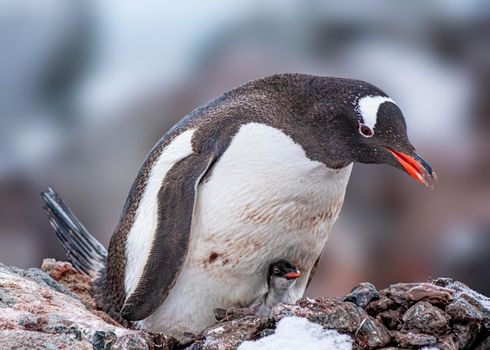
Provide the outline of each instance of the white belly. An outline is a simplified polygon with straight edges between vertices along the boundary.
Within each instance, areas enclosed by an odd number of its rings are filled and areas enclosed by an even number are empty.
[[[140,325],[147,329],[178,334],[185,332],[196,333],[214,322],[213,308],[247,305],[267,290],[266,277],[269,263],[284,257],[295,264],[304,273],[294,286],[290,299],[292,303],[303,295],[312,266],[324,248],[330,229],[340,211],[352,165],[339,170],[330,169],[321,163],[307,158],[302,148],[286,135],[278,130],[262,124],[253,123],[242,126],[226,151],[215,165],[209,178],[199,186],[189,250],[183,270],[164,303],[147,319],[140,321]]]

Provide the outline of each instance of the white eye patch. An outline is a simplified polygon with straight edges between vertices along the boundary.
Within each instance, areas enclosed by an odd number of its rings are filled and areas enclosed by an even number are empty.
[[[380,105],[385,102],[390,102],[395,103],[391,98],[382,96],[366,96],[358,100],[357,108],[359,113],[363,119],[363,123],[373,130],[374,130],[377,120],[377,115]]]

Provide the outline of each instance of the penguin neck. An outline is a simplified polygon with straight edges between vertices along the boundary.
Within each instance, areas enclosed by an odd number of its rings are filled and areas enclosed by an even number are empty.
[[[269,284],[269,289],[265,297],[265,303],[268,307],[272,307],[279,303],[284,301],[285,295],[290,288],[294,285],[294,281],[290,281],[282,279],[276,278],[271,278]]]
[[[301,146],[310,160],[319,161],[331,169],[339,169],[344,168],[354,161],[356,153],[355,146],[350,141],[353,127],[349,112],[352,107],[355,96],[351,96],[349,90],[339,91],[336,82],[340,81],[347,82],[342,79],[325,79],[313,76],[293,74],[288,74],[271,77],[256,83],[255,89],[245,89],[245,96],[251,95],[250,99],[254,99],[254,105],[250,112],[251,115],[260,116],[260,122],[278,129],[290,137],[293,141]],[[254,94],[268,98],[257,99]]]

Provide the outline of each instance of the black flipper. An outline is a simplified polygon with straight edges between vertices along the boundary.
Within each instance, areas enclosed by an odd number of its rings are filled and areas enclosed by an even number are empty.
[[[103,245],[94,238],[85,228],[54,190],[49,187],[48,191],[42,193],[42,198],[45,203],[44,208],[53,227],[67,255],[69,262],[78,270],[94,279],[98,278],[106,264],[107,256],[107,252]]]
[[[212,166],[217,157],[210,154],[193,153],[193,154],[175,164],[166,175],[158,194],[158,225],[152,247],[142,275],[136,289],[127,297],[121,311],[121,316],[128,320],[140,320],[146,318],[162,304],[175,282],[183,266],[187,253],[188,248],[197,188],[201,180]]]

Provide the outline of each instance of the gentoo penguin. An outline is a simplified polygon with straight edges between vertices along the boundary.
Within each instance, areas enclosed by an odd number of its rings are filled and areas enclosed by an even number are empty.
[[[271,264],[269,269],[268,280],[268,289],[266,293],[255,301],[250,307],[255,311],[257,315],[264,316],[268,316],[275,305],[282,302],[286,302],[291,299],[288,294],[298,278],[301,277],[301,272],[289,261],[282,259]]]
[[[432,168],[416,153],[407,136],[405,119],[399,107],[380,89],[364,81],[299,74],[280,74],[253,81],[232,90],[198,108],[185,117],[161,138],[147,156],[128,195],[120,220],[110,241],[108,253],[89,234],[53,191],[44,193],[48,214],[74,266],[98,278],[95,284],[101,307],[114,317],[136,322],[137,326],[148,330],[164,332],[178,337],[187,332],[196,333],[214,322],[213,309],[249,305],[267,290],[267,276],[270,263],[282,259],[290,260],[302,273],[288,294],[289,302],[294,302],[302,296],[341,208],[353,163],[388,164],[404,170],[420,183],[430,186],[435,178]]]

